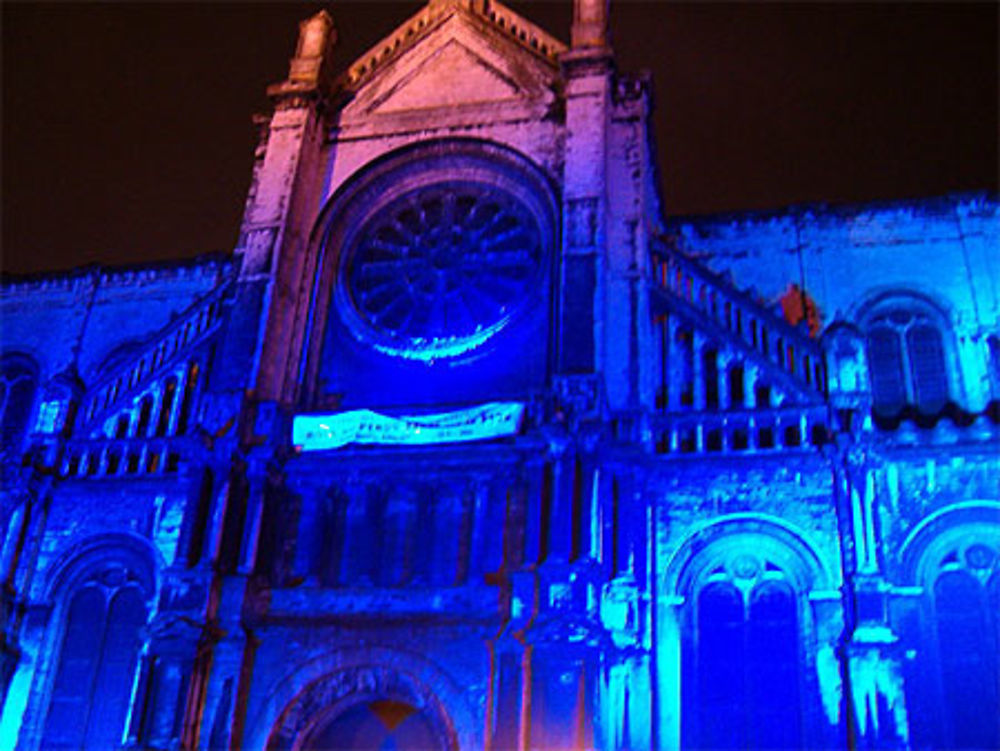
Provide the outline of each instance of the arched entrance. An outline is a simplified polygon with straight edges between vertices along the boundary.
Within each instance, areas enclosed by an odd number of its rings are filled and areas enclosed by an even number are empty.
[[[359,702],[345,709],[326,722],[320,722],[299,747],[303,751],[328,751],[333,749],[348,751],[393,751],[405,749],[445,749],[436,735],[433,718],[428,715],[427,708],[421,709],[405,702],[385,698]]]
[[[383,666],[365,666],[346,669],[323,677],[306,686],[285,708],[267,743],[268,751],[393,751],[405,749],[418,749],[430,751],[453,751],[458,748],[455,731],[442,705],[430,689],[408,674]]]

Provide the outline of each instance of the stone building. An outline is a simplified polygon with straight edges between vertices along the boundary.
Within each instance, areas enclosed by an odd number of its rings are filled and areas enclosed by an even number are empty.
[[[901,203],[664,220],[651,151],[649,81],[616,70],[602,0],[576,0],[569,46],[494,0],[433,0],[344,71],[330,69],[334,22],[325,11],[303,22],[287,79],[269,88],[239,242],[232,255],[138,268],[94,268],[4,281],[2,292],[2,706],[0,748],[26,750],[66,748],[301,749],[994,748],[998,746],[1000,321],[1000,206],[993,195],[964,195]]]

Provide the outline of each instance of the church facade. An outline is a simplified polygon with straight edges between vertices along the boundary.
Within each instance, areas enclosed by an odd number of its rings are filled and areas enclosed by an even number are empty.
[[[233,254],[139,268],[96,268],[4,281],[0,298],[2,650],[0,744],[3,749],[556,749],[995,748],[1000,746],[1000,255],[1000,205],[994,195],[976,194],[872,205],[664,219],[651,144],[649,81],[616,69],[603,0],[576,0],[569,46],[494,0],[433,0],[344,71],[329,64],[337,33],[327,12],[303,21],[287,78],[267,90],[274,109],[260,118],[252,184]]]

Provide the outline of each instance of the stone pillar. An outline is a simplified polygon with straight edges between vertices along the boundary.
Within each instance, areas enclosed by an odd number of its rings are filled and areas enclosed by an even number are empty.
[[[854,716],[854,731],[853,748],[895,749],[902,751],[909,749],[907,710],[902,667],[903,651],[896,636],[888,626],[873,623],[857,626],[845,648],[850,686],[851,706]]]
[[[667,363],[668,373],[668,411],[675,412],[680,408],[680,394],[682,388],[680,378],[681,369],[677,360],[679,353],[676,340],[678,329],[677,317],[672,315],[668,317],[668,333],[667,337],[669,358]]]
[[[744,364],[744,401],[746,409],[752,409],[756,408],[756,386],[759,375],[759,369],[753,365],[749,361]]]
[[[539,463],[528,466],[527,473],[525,508],[525,529],[524,561],[527,566],[540,563],[544,542],[542,538],[542,521],[543,497],[547,490],[547,469],[545,464]]]
[[[430,513],[434,530],[434,540],[433,549],[429,552],[430,574],[430,583],[436,586],[452,586],[459,582],[460,572],[460,529],[463,521],[464,503],[462,488],[447,487],[442,489],[436,497],[430,496],[425,500],[430,506]],[[417,548],[426,545],[422,529],[419,525],[415,531]]]
[[[246,576],[252,572],[256,564],[262,526],[265,485],[268,481],[269,468],[265,464],[265,454],[251,457],[247,470],[247,491],[246,506],[237,572]]]
[[[696,328],[692,333],[692,361],[693,372],[692,376],[693,382],[693,409],[697,411],[705,410],[706,394],[703,355],[703,349],[705,345],[705,339]]]
[[[192,729],[184,727],[185,711],[199,641],[202,635],[197,625],[168,614],[159,614],[149,626],[151,636],[140,669],[141,682],[135,693],[132,711],[132,721],[138,743],[142,748],[157,749],[169,749],[178,747],[183,733]]]
[[[595,650],[588,645],[571,643],[561,638],[542,641],[531,645],[529,672],[530,708],[528,718],[527,749],[545,751],[556,749],[594,748],[594,713],[599,664]]]
[[[680,749],[681,735],[682,690],[680,609],[684,599],[674,595],[665,595],[658,598],[655,614],[655,651],[653,657],[655,668],[655,680],[654,695],[656,699],[654,725],[654,748],[673,751]]]
[[[231,321],[221,355],[233,373],[225,388],[239,388],[249,382],[260,400],[290,401],[295,388],[308,295],[299,294],[303,281],[314,274],[316,261],[309,244],[308,228],[312,226],[322,197],[325,127],[321,110],[330,78],[328,67],[336,37],[332,19],[324,10],[300,24],[298,43],[286,80],[267,89],[276,111],[262,123],[260,145],[236,251],[241,260],[234,310],[241,314]],[[247,336],[247,332],[259,332],[263,335]]]
[[[568,562],[572,551],[572,509],[574,500],[575,468],[573,458],[564,454],[552,462],[551,499],[549,522],[548,561]]]
[[[411,487],[401,484],[393,489],[385,505],[380,583],[384,586],[399,586],[407,582],[412,573],[415,524],[417,513],[415,493]],[[433,540],[433,528],[427,531]]]
[[[500,567],[503,530],[503,518],[496,513],[496,506],[490,484],[476,477],[471,481],[467,491],[467,512],[470,516],[469,525],[468,572],[472,582],[481,582],[483,575],[495,572]]]
[[[205,673],[197,695],[198,706],[190,706],[189,716],[200,720],[196,737],[188,736],[192,749],[241,748],[242,730],[245,719],[245,683],[249,678],[248,668],[252,663],[252,653],[257,643],[254,636],[241,622],[241,603],[245,596],[245,578],[233,577],[224,582],[220,595],[218,628],[210,635],[220,637],[211,643],[211,657],[203,664]]]
[[[730,354],[720,351],[717,356],[717,361],[718,401],[720,410],[726,410],[730,408],[731,404],[729,386],[729,369],[732,362],[732,358]]]
[[[369,491],[367,487],[352,484],[347,487],[347,503],[344,521],[345,532],[340,573],[340,581],[347,586],[355,586],[359,584],[372,584],[372,563],[373,547],[371,537],[373,531],[369,527],[368,501]],[[308,524],[309,520],[304,518],[303,523]]]
[[[487,707],[490,741],[488,751],[509,751],[522,748],[527,728],[522,725],[526,707],[523,702],[525,681],[530,675],[523,644],[506,633],[491,645],[492,683],[494,700],[491,706]]]
[[[604,318],[605,247],[607,240],[607,143],[610,120],[612,73],[610,51],[603,47],[599,6],[605,0],[585,0],[575,5],[574,46],[560,57],[566,81],[566,157],[563,177],[564,193],[560,299],[559,369],[564,373],[594,373],[603,361],[605,341]]]
[[[187,362],[175,371],[174,376],[176,380],[176,384],[167,428],[167,435],[177,435],[178,422],[188,387],[187,382]]]

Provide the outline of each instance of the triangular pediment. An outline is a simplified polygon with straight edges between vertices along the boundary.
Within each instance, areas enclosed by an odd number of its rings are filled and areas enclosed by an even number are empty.
[[[549,99],[559,72],[556,55],[565,47],[522,19],[498,21],[461,3],[430,6],[405,24],[350,67],[345,87],[354,95],[341,112],[348,118],[396,114],[431,109],[458,108],[495,103],[538,103]],[[497,3],[490,8],[503,8]]]
[[[409,72],[374,103],[373,112],[388,112],[499,101],[517,98],[522,90],[513,79],[456,39],[450,39],[417,68]]]

